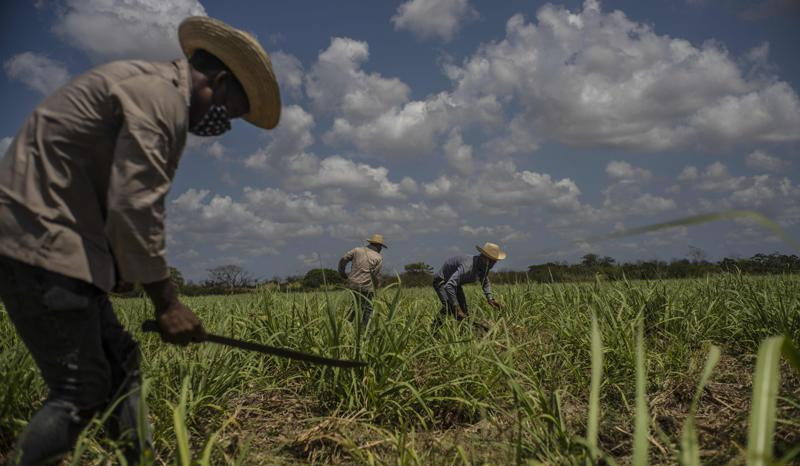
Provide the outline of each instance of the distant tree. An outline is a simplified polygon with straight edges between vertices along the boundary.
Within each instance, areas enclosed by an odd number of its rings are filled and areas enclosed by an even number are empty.
[[[169,266],[169,274],[172,281],[176,288],[181,289],[185,287],[186,283],[181,272],[177,268]]]
[[[553,262],[548,262],[544,264],[534,265],[529,266],[526,278],[527,278],[536,282],[545,283],[566,281],[566,277],[569,269],[569,265],[565,263]]]
[[[616,263],[615,259],[609,256],[604,256],[596,260],[599,266],[610,267],[614,265]]]
[[[726,272],[734,273],[741,269],[739,263],[740,261],[734,258],[725,257],[720,261],[719,265],[720,269]]]
[[[599,263],[598,261],[599,257],[597,254],[589,253],[582,256],[581,265],[587,268],[592,268],[596,267]]]
[[[689,250],[688,257],[692,262],[696,264],[705,262],[707,258],[706,252],[701,248],[690,245],[688,246]]]
[[[424,262],[417,262],[415,263],[411,263],[404,266],[405,273],[426,274],[433,274],[434,268],[428,264]]]
[[[309,288],[318,288],[324,285],[334,285],[343,283],[345,281],[339,276],[338,271],[327,268],[316,268],[307,272],[302,281],[304,287]]]
[[[430,285],[433,276],[434,268],[428,264],[423,262],[418,262],[407,264],[404,267],[405,272],[401,276],[402,284],[409,287]]]
[[[300,282],[303,280],[303,276],[299,275],[290,275],[285,278],[284,283],[288,283],[287,284]]]
[[[208,270],[209,276],[209,281],[211,285],[219,285],[231,288],[242,288],[251,287],[255,282],[255,278],[251,276],[249,272],[241,266],[231,264],[214,267]]]

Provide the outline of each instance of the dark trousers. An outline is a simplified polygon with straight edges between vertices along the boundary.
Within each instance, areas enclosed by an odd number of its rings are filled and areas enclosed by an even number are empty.
[[[447,294],[444,287],[445,283],[441,278],[435,278],[432,285],[441,304],[440,312],[433,325],[437,327],[442,323],[444,318],[449,315],[454,317],[458,320],[462,320],[469,312],[465,295],[462,287],[458,286],[456,289],[456,295],[457,303],[463,312],[463,315],[458,315],[454,307],[449,301]]]
[[[361,317],[360,324],[362,329],[366,327],[371,317],[373,310],[373,306],[374,292],[370,290],[365,290],[351,289],[355,297],[355,307],[351,309],[349,316],[350,320],[356,320],[356,311],[360,311]]]
[[[105,293],[88,283],[14,261],[0,256],[0,296],[10,319],[22,341],[30,352],[49,390],[47,400],[31,419],[18,440],[10,464],[58,464],[60,458],[72,449],[82,431],[96,413],[101,413],[114,402],[116,406],[105,428],[109,435],[129,444],[125,453],[129,462],[138,463],[141,447],[151,445],[149,426],[143,426],[147,438],[139,439],[136,427],[139,416],[140,399],[139,346],[120,324]]]

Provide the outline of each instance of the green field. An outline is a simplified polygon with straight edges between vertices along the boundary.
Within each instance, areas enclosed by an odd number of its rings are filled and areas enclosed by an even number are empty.
[[[352,297],[344,291],[324,293],[284,293],[268,291],[244,295],[186,298],[211,332],[338,357],[368,360],[368,369],[351,371],[302,364],[208,344],[180,348],[162,344],[156,335],[140,333],[138,327],[153,311],[146,299],[116,299],[116,313],[142,344],[148,403],[155,436],[157,464],[188,464],[187,449],[194,460],[214,464],[515,464],[578,464],[594,456],[625,464],[633,462],[635,431],[638,435],[637,464],[645,453],[650,464],[675,464],[681,455],[698,455],[703,464],[745,464],[756,355],[765,338],[780,334],[800,343],[800,276],[755,277],[724,275],[698,280],[500,286],[494,291],[506,307],[498,311],[487,307],[478,287],[467,288],[473,318],[489,329],[451,321],[434,335],[430,328],[439,304],[430,288],[381,290],[367,335],[359,338],[346,316]],[[45,394],[41,380],[4,312],[0,312],[0,461]],[[781,357],[775,433],[760,432],[772,440],[774,457],[788,459],[800,444],[800,375]],[[81,443],[82,453],[76,464],[114,464],[115,449],[93,428]],[[691,428],[682,434],[708,355],[718,347],[722,353],[697,401],[693,422],[699,443],[693,449]],[[593,313],[602,341],[595,341],[595,369],[602,369],[601,378],[595,378],[598,398],[591,398]],[[646,396],[637,396],[637,354],[645,356],[639,372]],[[643,336],[643,351],[637,353],[639,322]],[[591,414],[597,415],[597,429],[589,427]]]

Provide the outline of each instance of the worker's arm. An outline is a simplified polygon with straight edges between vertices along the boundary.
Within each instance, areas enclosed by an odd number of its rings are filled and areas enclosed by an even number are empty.
[[[166,260],[165,201],[186,137],[186,102],[169,81],[150,77],[141,77],[121,82],[112,89],[120,108],[122,119],[113,155],[107,198],[107,210],[105,233],[115,258],[120,280],[132,283],[141,283],[154,305],[162,339],[172,343],[183,344],[203,338],[203,328],[196,316],[178,300],[177,292],[170,279]]]
[[[376,290],[381,286],[382,262],[382,257],[379,257],[375,266],[371,271],[371,277],[373,285]]]
[[[501,304],[494,299],[489,279],[488,271],[484,277],[483,276],[482,283],[482,288],[488,304],[495,308],[500,308]]]
[[[444,288],[446,293],[448,304],[452,309],[460,309],[457,298],[457,290],[461,283],[461,277],[466,273],[463,264],[458,266],[456,270],[451,275],[444,284]]]
[[[355,249],[352,249],[345,254],[339,261],[338,270],[339,273],[342,278],[347,279],[348,276],[346,272],[346,267],[349,262],[353,259],[355,253]]]
[[[156,319],[159,325],[160,334],[163,340],[167,342],[183,345],[193,341],[203,341],[205,334],[202,324],[196,315],[178,299],[176,288],[171,278],[142,285],[155,307]]]

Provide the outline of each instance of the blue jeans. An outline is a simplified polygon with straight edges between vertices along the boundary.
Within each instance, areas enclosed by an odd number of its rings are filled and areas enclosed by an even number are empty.
[[[48,396],[43,405],[34,415],[17,441],[11,464],[58,464],[60,458],[72,449],[82,431],[96,413],[101,413],[112,403],[117,403],[105,427],[108,435],[127,443],[125,454],[130,463],[138,463],[142,446],[149,448],[151,442],[148,425],[145,429],[147,439],[139,439],[136,427],[139,416],[140,381],[138,345],[119,323],[106,294],[88,283],[21,263],[4,257],[0,257],[0,295],[10,319],[22,341],[30,352],[49,390]]]
[[[455,317],[459,320],[463,317],[457,316],[454,308],[449,301],[445,288],[445,281],[439,278],[435,278],[432,285],[441,304],[440,312],[440,316],[451,315]],[[468,308],[466,298],[462,287],[457,285],[456,292],[456,298],[459,306],[466,315],[468,312]]]

